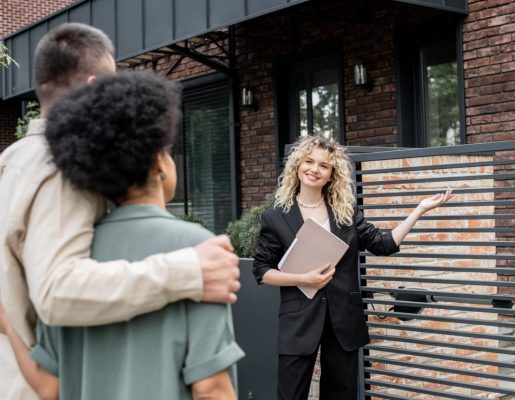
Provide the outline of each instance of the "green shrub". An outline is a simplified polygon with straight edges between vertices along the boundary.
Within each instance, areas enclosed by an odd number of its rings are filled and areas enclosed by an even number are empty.
[[[23,117],[18,119],[18,122],[15,133],[16,138],[19,139],[25,136],[27,131],[28,125],[30,120],[35,118],[39,118],[40,114],[40,104],[36,101],[31,101],[27,103],[27,112]]]
[[[190,214],[186,215],[176,215],[176,217],[180,219],[188,222],[197,223],[204,227],[204,228],[209,229],[207,226],[207,225],[203,219],[199,216],[195,214]]]
[[[226,232],[230,239],[235,249],[235,253],[240,257],[244,258],[253,256],[257,247],[260,229],[260,221],[262,213],[272,206],[274,202],[274,196],[270,195],[259,205],[253,207],[246,213],[241,216],[239,220],[229,223]]]

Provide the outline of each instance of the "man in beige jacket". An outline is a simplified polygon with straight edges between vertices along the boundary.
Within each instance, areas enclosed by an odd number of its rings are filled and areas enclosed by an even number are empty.
[[[239,285],[238,260],[227,237],[218,236],[195,247],[150,257],[139,263],[129,263],[123,260],[106,263],[99,263],[89,258],[94,222],[105,213],[105,201],[92,194],[75,190],[62,176],[53,163],[44,136],[44,118],[49,108],[57,97],[71,87],[87,83],[99,75],[115,73],[112,43],[102,31],[82,24],[64,24],[46,34],[37,46],[34,64],[36,90],[41,106],[41,119],[30,121],[27,136],[9,147],[0,155],[0,299],[14,327],[28,345],[34,345],[36,313],[43,322],[52,325],[96,325],[127,320],[137,315],[155,310],[179,299],[234,303]],[[27,385],[18,369],[6,336],[0,333],[0,399],[9,400],[35,399],[36,395]]]

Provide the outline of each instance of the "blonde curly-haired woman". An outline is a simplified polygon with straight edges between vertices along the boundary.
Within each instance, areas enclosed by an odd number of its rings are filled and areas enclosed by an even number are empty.
[[[278,398],[282,400],[305,400],[308,396],[312,375],[319,347],[321,351],[320,399],[349,400],[358,399],[358,349],[369,342],[369,338],[359,286],[358,256],[360,250],[366,249],[376,255],[389,255],[398,251],[401,242],[421,215],[448,200],[452,195],[451,191],[424,199],[406,219],[390,232],[383,232],[364,220],[362,213],[357,208],[353,185],[351,166],[344,147],[319,137],[307,136],[299,139],[294,145],[286,161],[275,196],[275,205],[263,214],[258,247],[254,259],[254,275],[259,283],[280,286],[281,300],[279,313],[278,368]],[[295,238],[296,233],[307,218],[313,219],[351,246],[337,265],[325,264],[307,274],[294,274],[281,271],[277,268],[278,263]],[[313,299],[309,299],[298,289],[298,285],[309,286],[319,289]]]

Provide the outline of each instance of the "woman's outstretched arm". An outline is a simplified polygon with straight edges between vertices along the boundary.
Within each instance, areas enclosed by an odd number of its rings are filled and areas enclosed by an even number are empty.
[[[392,231],[392,236],[396,244],[399,246],[406,236],[410,231],[419,218],[426,212],[437,207],[438,207],[452,197],[452,190],[448,189],[445,193],[441,193],[425,199],[421,201],[417,207],[413,210],[407,218],[396,227]]]

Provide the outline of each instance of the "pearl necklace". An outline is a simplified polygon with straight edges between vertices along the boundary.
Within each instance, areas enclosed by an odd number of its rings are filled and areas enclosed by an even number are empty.
[[[322,203],[324,199],[323,197],[319,202],[315,203],[305,203],[301,201],[299,193],[296,197],[297,203],[301,206],[305,208],[319,208]]]

